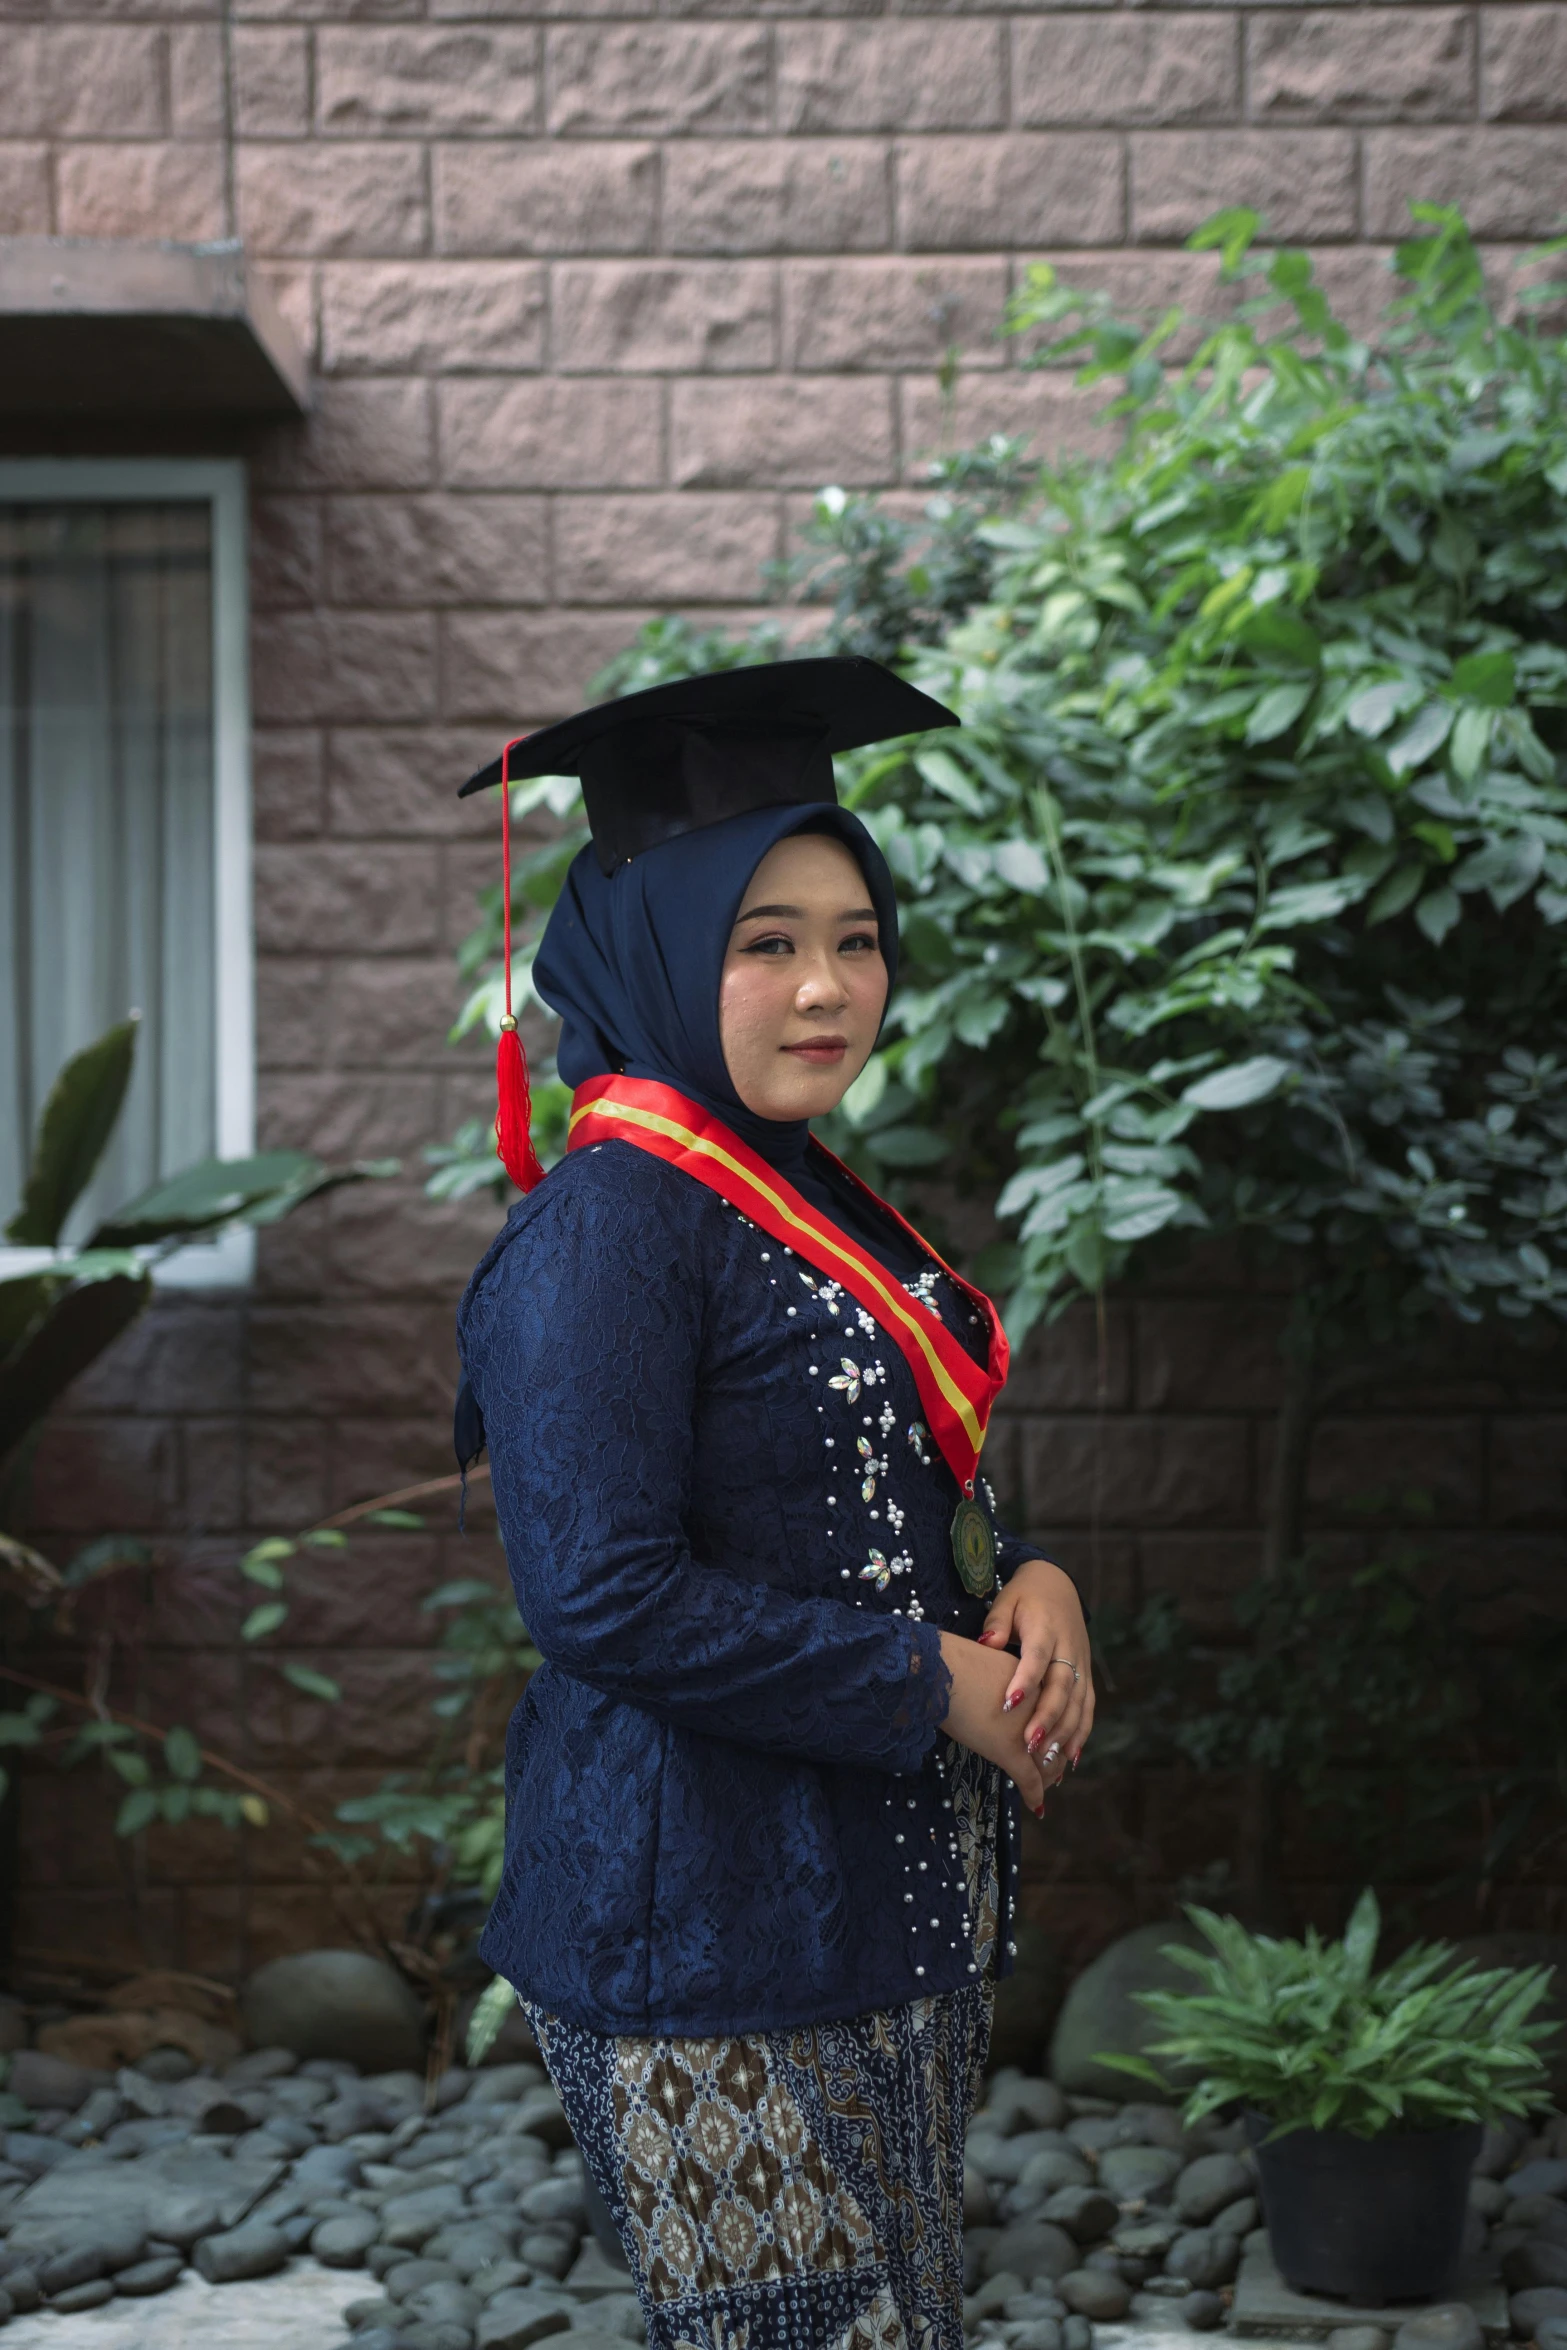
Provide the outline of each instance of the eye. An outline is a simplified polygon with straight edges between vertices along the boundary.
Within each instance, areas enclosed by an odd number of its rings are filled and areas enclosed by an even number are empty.
[[[788,934],[779,933],[765,935],[748,942],[740,951],[748,955],[765,955],[771,957],[781,957],[794,954],[794,944]]]
[[[839,952],[854,954],[877,953],[879,946],[878,938],[874,932],[856,932],[848,935],[839,942]]]

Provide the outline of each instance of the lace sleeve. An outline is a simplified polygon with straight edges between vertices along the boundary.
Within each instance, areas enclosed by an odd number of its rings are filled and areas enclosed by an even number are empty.
[[[462,1356],[483,1410],[502,1534],[522,1616],[545,1658],[577,1679],[688,1729],[813,1760],[912,1770],[930,1745],[950,1700],[950,1682],[932,1626],[875,1615],[834,1599],[799,1598],[691,1556],[682,1521],[690,1488],[703,1289],[701,1257],[690,1232],[660,1227],[656,1181],[629,1194],[563,1187],[502,1247],[464,1303]]]
[[[997,1543],[997,1570],[1002,1583],[1007,1582],[1022,1565],[1032,1559],[1040,1559],[1053,1564],[1039,1546],[1026,1538],[1017,1536],[998,1524],[994,1529]],[[1069,1577],[1078,1593],[1079,1603],[1082,1608],[1085,1624],[1091,1621],[1091,1613],[1074,1576]]]

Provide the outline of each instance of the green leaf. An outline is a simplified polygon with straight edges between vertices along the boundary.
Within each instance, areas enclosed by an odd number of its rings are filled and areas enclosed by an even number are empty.
[[[1382,681],[1366,688],[1352,698],[1345,712],[1346,721],[1354,731],[1368,738],[1376,738],[1386,732],[1389,726],[1421,696],[1422,689],[1418,681],[1407,677]]]
[[[1290,1074],[1290,1064],[1274,1056],[1258,1055],[1201,1077],[1185,1088],[1180,1099],[1199,1111],[1228,1111],[1246,1107],[1270,1097]]]
[[[280,1151],[237,1160],[205,1159],[150,1188],[108,1218],[94,1235],[94,1246],[145,1245],[157,1240],[212,1231],[279,1193],[300,1193],[312,1178],[325,1173],[321,1162],[300,1151]]]
[[[195,1736],[186,1728],[176,1725],[166,1733],[163,1744],[165,1764],[172,1778],[189,1783],[199,1779],[202,1769],[201,1751]]]
[[[118,1274],[102,1279],[72,1280],[69,1286],[51,1284],[44,1311],[0,1370],[0,1459],[13,1450],[65,1392],[141,1314],[151,1294],[151,1277],[140,1269],[133,1275]]]
[[[261,1603],[248,1614],[241,1627],[241,1638],[248,1642],[259,1640],[280,1628],[289,1615],[288,1607],[279,1601]]]
[[[132,1792],[123,1799],[116,1816],[115,1829],[119,1836],[128,1837],[138,1833],[160,1817],[163,1801],[158,1790],[144,1786]]]
[[[402,1509],[389,1508],[368,1512],[362,1523],[392,1529],[418,1531],[423,1530],[424,1520],[416,1514]]]
[[[337,1702],[341,1696],[340,1686],[327,1676],[294,1662],[284,1662],[279,1668],[284,1678],[303,1693],[327,1702]]]
[[[1456,663],[1452,675],[1452,690],[1456,695],[1490,709],[1504,708],[1514,700],[1516,682],[1514,657],[1508,650],[1472,654]]]
[[[1278,684],[1263,695],[1250,714],[1245,731],[1245,741],[1255,745],[1273,740],[1287,732],[1304,710],[1316,689],[1314,680]]]
[[[6,1238],[16,1245],[56,1245],[73,1206],[87,1186],[116,1125],[133,1070],[139,1016],[134,1015],[71,1057],[57,1075],[45,1103],[34,1142],[21,1205],[6,1227]]]
[[[1389,766],[1395,776],[1401,777],[1422,765],[1438,751],[1446,741],[1453,726],[1455,713],[1450,705],[1440,701],[1431,701],[1422,708],[1409,726],[1388,749],[1386,754]]]
[[[497,1976],[479,1994],[469,2021],[464,2050],[464,2060],[468,2067],[475,2068],[482,2065],[506,2021],[516,2010],[517,1994],[506,1978]]]
[[[1395,869],[1376,891],[1368,906],[1366,918],[1369,925],[1389,919],[1403,911],[1419,894],[1424,882],[1426,869],[1419,864],[1409,863]]]
[[[1472,783],[1484,763],[1490,742],[1492,719],[1488,709],[1471,705],[1460,710],[1452,733],[1450,756],[1455,775],[1464,783]]]

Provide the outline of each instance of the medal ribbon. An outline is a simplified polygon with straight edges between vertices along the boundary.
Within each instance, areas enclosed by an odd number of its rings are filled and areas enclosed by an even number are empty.
[[[1010,1349],[990,1298],[957,1275],[902,1218],[828,1152],[823,1155],[916,1242],[982,1313],[988,1336],[988,1363],[982,1369],[930,1308],[908,1294],[869,1253],[828,1219],[718,1119],[668,1085],[609,1075],[576,1088],[568,1132],[568,1150],[618,1138],[667,1161],[713,1190],[774,1239],[837,1282],[887,1330],[909,1363],[932,1435],[963,1492],[970,1495],[992,1405],[1006,1378]]]

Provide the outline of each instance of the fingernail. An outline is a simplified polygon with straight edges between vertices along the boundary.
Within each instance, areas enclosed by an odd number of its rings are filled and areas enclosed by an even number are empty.
[[[1042,1801],[1035,1811],[1035,1816],[1041,1819],[1045,1817],[1045,1806]]]
[[[1003,1713],[1010,1713],[1021,1701],[1021,1692],[1009,1692],[1003,1702]]]
[[[1073,1753],[1070,1759],[1072,1768],[1075,1772],[1081,1757],[1081,1748]]]
[[[978,1644],[990,1644],[996,1636],[991,1630],[985,1629],[977,1637]]]
[[[1052,1741],[1043,1759],[1047,1762],[1054,1761],[1060,1754],[1061,1750],[1059,1742]]]
[[[1043,1743],[1044,1733],[1040,1730],[1035,1730],[1028,1735],[1025,1741],[1028,1752],[1032,1755],[1037,1755],[1039,1747]]]

